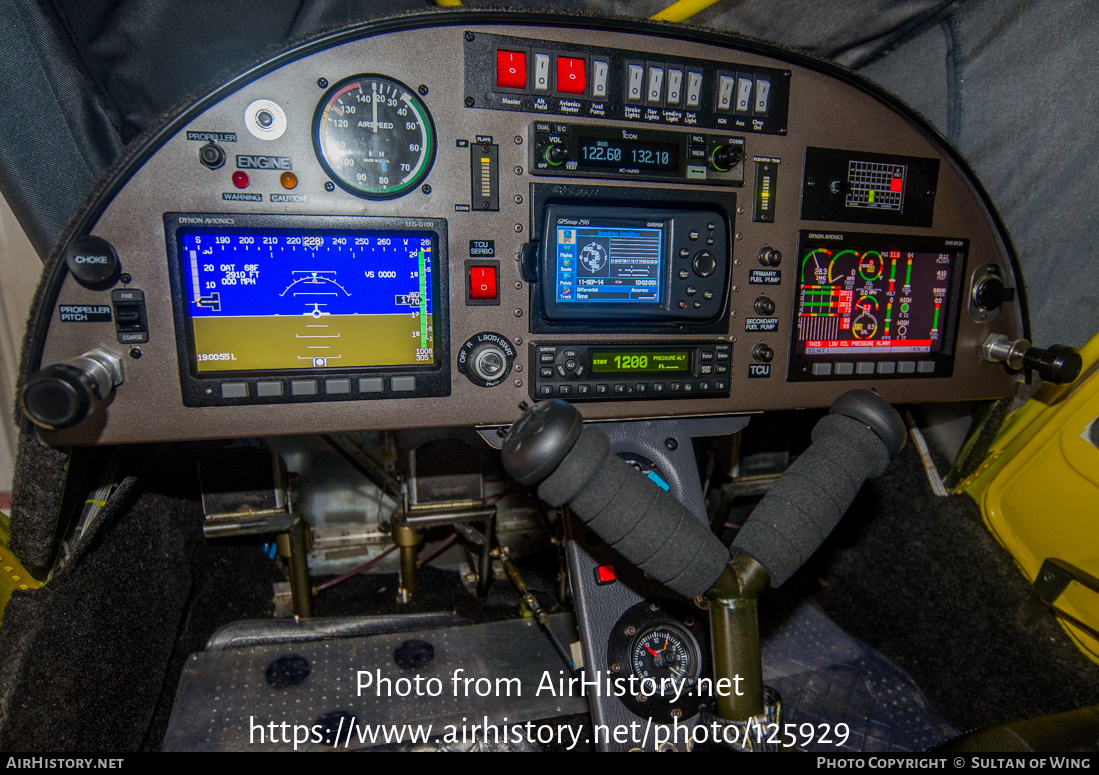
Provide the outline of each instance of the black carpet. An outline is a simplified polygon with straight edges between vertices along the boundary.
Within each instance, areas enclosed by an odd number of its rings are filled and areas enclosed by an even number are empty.
[[[1028,592],[1028,585],[1011,558],[982,524],[978,507],[968,496],[935,497],[931,492],[914,449],[909,444],[881,479],[868,483],[836,531],[796,579],[802,590],[814,589],[817,600],[846,632],[870,643],[909,673],[943,714],[959,728],[970,729],[1099,703],[1099,667],[1084,656],[1049,615],[1031,635],[1016,625],[1016,615]]]

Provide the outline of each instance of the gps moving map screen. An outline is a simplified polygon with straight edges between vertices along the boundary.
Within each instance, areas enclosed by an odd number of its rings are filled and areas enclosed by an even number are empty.
[[[791,375],[795,379],[798,364],[807,372],[815,362],[887,361],[891,364],[916,363],[950,350],[947,309],[955,294],[956,278],[965,255],[964,241],[927,238],[895,238],[884,235],[860,234],[822,234],[803,231],[800,242],[796,310],[797,317]],[[910,373],[910,369],[902,367],[878,373]],[[831,369],[815,369],[817,377],[832,374]],[[838,374],[852,374],[850,370],[840,369]],[[869,368],[855,373],[872,373]]]
[[[255,229],[198,229],[179,232],[180,265],[193,337],[194,367],[198,373],[220,372],[335,369],[342,371],[363,367],[432,365],[435,361],[432,311],[433,232],[396,230],[330,231]]]
[[[557,284],[556,299],[558,303],[579,302],[620,302],[658,305],[662,300],[664,240],[664,231],[658,221],[655,226],[626,224],[590,225],[558,225],[556,237]]]

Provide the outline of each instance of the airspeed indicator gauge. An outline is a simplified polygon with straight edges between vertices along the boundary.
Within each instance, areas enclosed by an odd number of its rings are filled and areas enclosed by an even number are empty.
[[[318,105],[314,119],[313,142],[320,163],[336,183],[349,192],[368,199],[388,199],[403,195],[419,184],[430,170],[435,156],[436,144],[433,122],[427,109],[414,90],[387,76],[363,74],[343,79],[328,90]]]

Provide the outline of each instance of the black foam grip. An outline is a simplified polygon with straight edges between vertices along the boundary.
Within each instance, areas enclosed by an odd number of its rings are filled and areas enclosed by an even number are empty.
[[[863,422],[839,414],[826,416],[817,423],[812,434],[813,443],[775,483],[753,512],[732,545],[746,552],[765,566],[770,574],[772,587],[781,586],[808,559],[835,527],[866,480],[882,475],[891,457],[880,437]]]
[[[617,552],[651,577],[686,597],[694,597],[705,593],[718,579],[729,560],[728,551],[707,525],[674,498],[609,450],[607,438],[599,428],[586,426],[573,448],[550,477],[539,486],[538,495],[552,506],[568,505],[589,527]]]

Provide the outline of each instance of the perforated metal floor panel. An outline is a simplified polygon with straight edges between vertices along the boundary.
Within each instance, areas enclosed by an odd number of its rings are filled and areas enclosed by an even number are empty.
[[[406,739],[418,725],[433,737],[443,735],[448,724],[470,731],[477,725],[507,725],[588,711],[587,701],[581,697],[555,697],[537,690],[545,672],[555,681],[567,667],[533,620],[513,620],[480,625],[300,643],[208,651],[192,655],[183,671],[162,749],[170,751],[207,751],[352,749],[396,742],[398,731]],[[555,631],[564,644],[576,640],[575,620],[567,613],[550,617]]]

